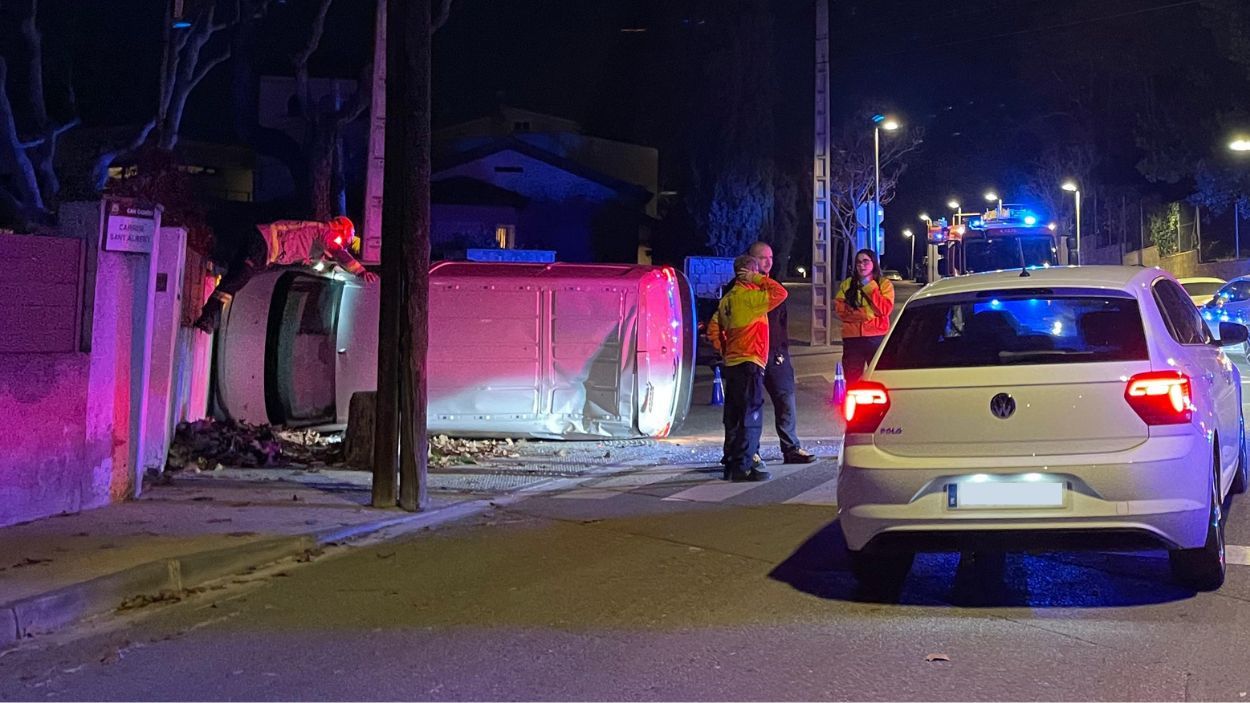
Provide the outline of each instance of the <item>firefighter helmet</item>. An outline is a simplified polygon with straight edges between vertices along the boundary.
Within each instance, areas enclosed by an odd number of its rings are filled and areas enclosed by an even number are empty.
[[[353,222],[347,216],[337,216],[330,221],[329,225],[335,244],[344,248],[351,249],[355,237],[355,228]]]

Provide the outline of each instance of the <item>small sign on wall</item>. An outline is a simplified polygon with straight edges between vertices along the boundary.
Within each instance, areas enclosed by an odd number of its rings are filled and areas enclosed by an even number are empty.
[[[143,253],[151,253],[155,236],[160,222],[160,211],[159,207],[135,201],[109,198],[104,201],[103,234],[103,248],[107,251]]]

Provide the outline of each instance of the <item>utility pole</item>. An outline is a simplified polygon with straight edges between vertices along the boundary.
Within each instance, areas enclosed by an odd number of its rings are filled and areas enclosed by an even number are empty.
[[[426,360],[428,345],[428,292],[431,158],[430,95],[431,38],[435,24],[431,14],[432,0],[408,0],[390,4],[386,9],[386,119],[382,245],[383,275],[379,330],[379,363],[374,455],[374,506],[387,507],[395,504],[395,471],[398,458],[400,507],[413,512],[427,503],[426,491],[428,443],[426,424],[427,398]],[[442,0],[440,25],[450,3]]]
[[[812,180],[813,197],[812,272],[811,280],[812,294],[812,319],[810,341],[813,346],[826,346],[832,343],[833,302],[835,277],[833,267],[836,257],[831,236],[832,203],[829,178],[830,165],[829,80],[829,0],[815,0],[815,105],[814,156]]]
[[[402,205],[403,197],[397,197],[403,185],[403,173],[399,150],[393,141],[403,133],[401,129],[386,131],[383,155],[383,201],[385,208],[383,226],[388,231],[379,244],[382,267],[379,314],[378,361],[373,453],[372,506],[382,508],[395,507],[398,495],[397,471],[400,413],[399,408],[401,351],[399,318],[403,309],[404,259],[403,231],[397,229],[395,205]],[[402,47],[389,41],[400,16],[387,14],[387,0],[379,0],[376,41],[381,46],[374,54],[383,60],[384,66],[380,70],[375,64],[375,74],[391,69],[393,51]],[[374,94],[373,110],[381,110],[389,117],[392,111],[402,106],[402,94],[398,94],[397,81],[383,81],[383,99]],[[401,119],[392,124],[403,125]]]

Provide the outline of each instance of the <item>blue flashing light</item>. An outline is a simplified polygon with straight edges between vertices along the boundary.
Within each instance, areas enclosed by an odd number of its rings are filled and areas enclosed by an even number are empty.
[[[885,120],[885,116],[882,114],[874,114],[871,119],[873,123],[878,124]]]
[[[997,299],[992,299],[990,302],[990,307],[996,310],[1001,309],[1002,305],[1001,301]]]
[[[1031,226],[1035,225],[1037,222],[1037,217],[1029,215],[1024,218],[1024,224]]]
[[[970,226],[975,228],[977,227],[981,227],[982,225],[982,220],[978,219],[975,219],[970,222]]]
[[[1214,316],[1208,311],[1209,312],[1204,312],[1202,313],[1205,320],[1212,321],[1214,320]]]
[[[190,21],[181,19],[175,20],[172,24],[172,28],[177,29],[184,29],[189,28],[193,25]]]

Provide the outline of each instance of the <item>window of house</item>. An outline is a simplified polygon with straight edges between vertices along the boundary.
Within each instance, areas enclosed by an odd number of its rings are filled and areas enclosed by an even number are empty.
[[[515,225],[497,225],[495,232],[495,237],[499,248],[504,249],[510,249],[515,248]]]

